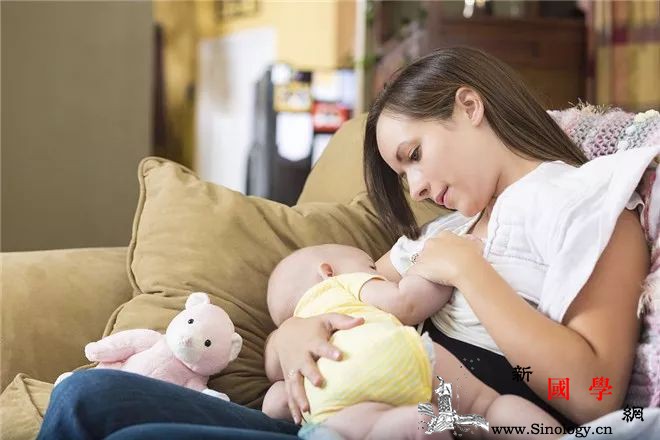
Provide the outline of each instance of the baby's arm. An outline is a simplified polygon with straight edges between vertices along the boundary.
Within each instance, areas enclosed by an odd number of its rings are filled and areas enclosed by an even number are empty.
[[[277,353],[274,347],[273,339],[274,333],[278,330],[274,330],[267,338],[265,345],[264,355],[265,369],[266,374],[271,383],[284,379],[283,373],[281,367]]]
[[[436,284],[416,275],[404,275],[399,283],[377,279],[373,279],[364,284],[360,293],[360,300],[375,306],[394,315],[405,325],[416,325],[432,315],[443,307],[449,299],[453,290],[451,286]]]
[[[288,407],[288,397],[285,384],[283,380],[273,383],[268,390],[264,398],[262,405],[262,412],[272,418],[293,421],[291,413]]]
[[[391,261],[390,256],[391,251],[389,251],[385,254],[375,262],[377,272],[388,280],[398,283],[402,277],[398,271],[394,266]]]

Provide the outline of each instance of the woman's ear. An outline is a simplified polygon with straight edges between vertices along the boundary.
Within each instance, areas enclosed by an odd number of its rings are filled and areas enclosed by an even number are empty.
[[[331,265],[327,263],[321,263],[318,268],[318,272],[322,279],[326,279],[333,276],[334,275],[334,271]]]
[[[478,125],[481,121],[484,113],[483,102],[477,92],[467,87],[460,87],[456,93],[456,103],[461,111],[465,113],[472,125]]]

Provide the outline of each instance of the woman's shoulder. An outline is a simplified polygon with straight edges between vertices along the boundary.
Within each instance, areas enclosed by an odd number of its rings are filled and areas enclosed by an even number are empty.
[[[556,210],[562,227],[567,229],[576,218],[606,216],[616,218],[629,203],[638,199],[635,191],[644,173],[660,153],[660,146],[623,151],[595,158],[579,167],[576,167],[561,163],[548,167],[549,172],[546,179],[538,183],[537,190],[538,207],[542,209],[546,201],[553,202],[542,214],[548,215],[547,209]]]
[[[566,205],[579,193],[580,184],[575,180],[573,173],[576,168],[561,161],[544,162],[533,171],[516,182],[501,195],[496,204],[493,212],[494,222],[499,227],[495,230],[508,231],[512,234],[514,229],[522,228],[528,241],[535,244],[535,249],[544,245],[538,241],[544,241],[558,222]],[[544,249],[539,249],[540,255],[545,255]],[[492,238],[497,238],[495,233]]]
[[[660,152],[660,146],[623,151],[594,159],[578,168],[568,169],[558,174],[559,179],[549,184],[550,192],[555,195],[555,206],[549,208],[538,216],[550,216],[549,209],[553,208],[554,218],[551,225],[545,230],[536,230],[548,269],[541,298],[540,308],[553,317],[561,318],[571,301],[584,285],[610,240],[620,218],[627,222],[623,225],[632,233],[639,220],[633,218],[636,212],[624,213],[626,209],[640,202],[636,189],[644,173]]]
[[[534,248],[542,261],[548,264],[568,242],[580,242],[580,234],[586,239],[594,233],[599,240],[610,238],[602,236],[605,231],[611,232],[615,221],[625,208],[631,209],[641,203],[636,189],[645,171],[660,152],[660,146],[624,151],[593,159],[578,168],[560,161],[545,162],[504,195],[504,200],[496,205],[496,224],[511,226],[505,230],[523,228],[526,239]]]
[[[605,211],[620,211],[632,201],[637,200],[635,190],[641,179],[644,172],[652,163],[655,157],[660,154],[660,146],[624,151],[592,159],[578,168],[560,161],[542,163],[531,179],[527,179],[512,195],[511,200],[518,210],[523,209],[525,216],[533,219],[558,222],[566,226],[580,214],[591,215]]]

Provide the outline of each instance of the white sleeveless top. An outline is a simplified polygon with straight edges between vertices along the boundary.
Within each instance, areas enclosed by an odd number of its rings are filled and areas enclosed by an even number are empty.
[[[660,152],[660,145],[619,152],[594,159],[579,167],[569,165],[561,161],[545,162],[506,188],[495,202],[488,225],[483,255],[500,275],[526,300],[551,319],[560,323],[568,307],[587,281],[610,238],[618,218],[624,208],[633,209],[643,203],[635,189],[646,169]],[[456,287],[450,300],[432,319],[434,325],[447,336],[484,348],[501,355],[502,353],[474,313],[462,293]],[[402,275],[412,264],[411,257],[422,250],[425,241],[442,230],[449,230],[459,235],[466,234],[482,213],[466,218],[457,211],[426,224],[418,241],[401,237],[391,249],[390,256],[393,265]]]

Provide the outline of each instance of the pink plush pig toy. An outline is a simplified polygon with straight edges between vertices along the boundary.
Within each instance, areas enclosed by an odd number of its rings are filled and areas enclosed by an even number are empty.
[[[235,330],[233,323],[223,309],[210,303],[208,294],[200,292],[190,294],[182,311],[170,323],[164,335],[150,329],[137,329],[121,331],[86,345],[85,354],[90,361],[99,361],[97,368],[108,368],[142,374],[146,376],[178,384],[229,401],[228,395],[207,388],[207,383],[210,376],[219,372],[238,356],[242,346],[242,338]],[[55,385],[73,373],[69,372],[58,376]]]

